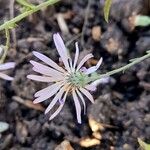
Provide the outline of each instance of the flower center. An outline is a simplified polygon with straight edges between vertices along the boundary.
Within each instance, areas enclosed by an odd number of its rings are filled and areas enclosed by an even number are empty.
[[[75,72],[69,75],[67,81],[68,79],[68,83],[69,81],[71,85],[77,87],[84,87],[87,82],[88,78],[88,75],[87,75],[82,72],[78,72],[80,71],[76,72]]]

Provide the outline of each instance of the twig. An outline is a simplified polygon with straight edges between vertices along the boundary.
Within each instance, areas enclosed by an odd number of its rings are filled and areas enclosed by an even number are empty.
[[[43,108],[41,104],[32,104],[34,103],[30,100],[25,100],[20,97],[16,96],[13,96],[12,99],[21,104],[22,104],[27,107],[33,109],[40,111],[44,112],[43,111],[45,110],[44,107]]]
[[[69,30],[66,22],[62,13],[58,13],[57,15],[56,13],[56,17],[60,30],[61,28],[62,33],[67,34],[65,35],[69,34]]]
[[[9,10],[10,14],[10,19],[13,19],[14,17],[14,4],[15,0],[10,0]],[[17,44],[16,37],[16,32],[15,28],[11,30],[12,38],[13,42],[13,46],[16,47],[16,42]]]

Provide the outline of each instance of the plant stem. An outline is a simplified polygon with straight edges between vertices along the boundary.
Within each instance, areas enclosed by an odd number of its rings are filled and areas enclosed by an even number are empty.
[[[10,46],[10,34],[9,29],[6,28],[5,30],[6,40],[6,45],[4,47],[4,52],[0,60],[0,64],[3,63],[7,55],[8,50]]]
[[[41,9],[53,4],[61,0],[49,0],[45,2],[43,2],[43,3],[36,6],[34,8],[23,13],[10,20],[5,22],[5,23],[0,26],[0,31],[6,29],[7,27],[7,29],[12,27],[13,26],[18,22],[24,18],[32,14],[33,13],[38,11],[41,10]]]
[[[102,75],[98,74],[90,77],[90,81],[88,82],[91,82],[102,78],[105,77],[118,73],[122,71],[124,71],[129,68],[135,65],[136,64],[137,64],[146,59],[150,57],[150,52],[148,51],[147,50],[147,54],[141,57],[134,59],[134,61],[122,67],[108,72],[104,74],[100,74]]]

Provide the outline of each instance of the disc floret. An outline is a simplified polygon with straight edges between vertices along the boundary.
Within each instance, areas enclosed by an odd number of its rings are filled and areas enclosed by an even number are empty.
[[[75,71],[77,72],[72,73],[69,75],[67,81],[68,79],[68,83],[69,81],[71,85],[78,88],[83,87],[85,87],[86,84],[88,79],[88,75],[87,75],[80,71]]]

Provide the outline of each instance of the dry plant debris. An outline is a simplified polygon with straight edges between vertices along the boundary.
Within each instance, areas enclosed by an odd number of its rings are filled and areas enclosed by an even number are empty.
[[[55,149],[56,150],[74,150],[69,141],[65,140],[59,144]]]

